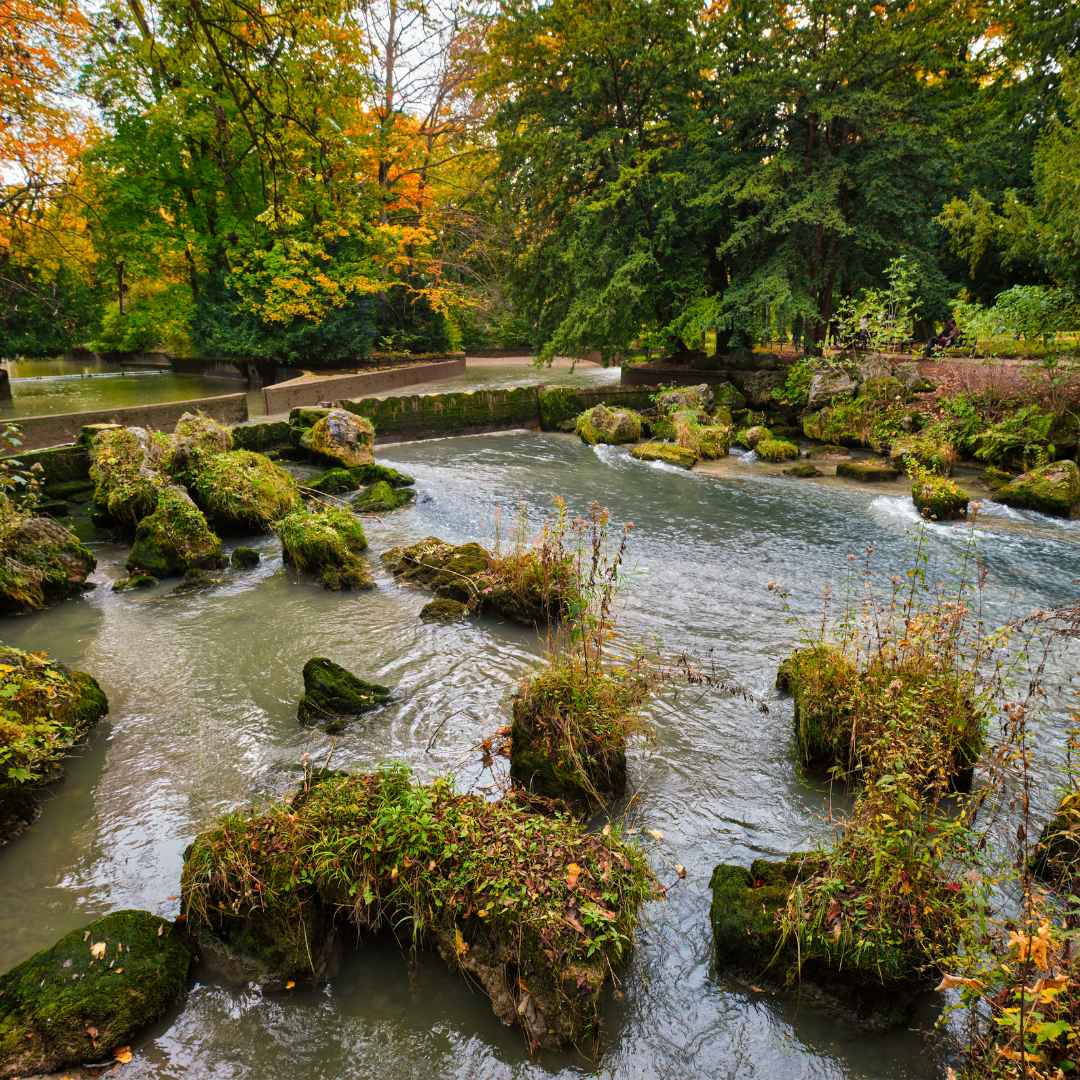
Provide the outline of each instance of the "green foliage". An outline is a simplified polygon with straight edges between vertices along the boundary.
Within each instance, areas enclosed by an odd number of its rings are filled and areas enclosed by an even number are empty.
[[[773,438],[765,438],[758,441],[754,449],[763,460],[771,462],[781,462],[799,457],[799,450],[797,445],[786,440]]]
[[[260,454],[242,449],[213,456],[200,466],[191,485],[192,494],[201,509],[213,517],[215,528],[245,531],[258,531],[269,527],[302,504],[296,483],[292,476]]]
[[[912,478],[911,492],[914,505],[923,517],[939,520],[957,519],[966,516],[969,499],[968,495],[956,484],[947,478],[924,468],[913,459],[909,458],[907,462],[907,469]]]
[[[189,332],[194,308],[190,287],[185,284],[170,284],[157,289],[141,289],[142,295],[125,297],[125,309],[122,315],[115,300],[105,306],[100,327],[90,346],[95,350],[102,352],[145,352],[164,350],[182,356],[191,355]]]
[[[53,276],[30,260],[16,260],[4,263],[2,292],[4,297],[3,316],[0,320],[0,357],[11,359],[18,357],[49,357],[67,352],[84,343],[96,330],[100,315],[100,289],[90,286],[68,266],[60,265]]]

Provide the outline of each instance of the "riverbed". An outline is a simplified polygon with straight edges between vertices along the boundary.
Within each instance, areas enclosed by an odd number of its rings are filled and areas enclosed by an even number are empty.
[[[903,486],[784,478],[775,467],[733,456],[694,473],[631,461],[622,447],[589,448],[572,437],[518,432],[379,447],[379,461],[416,476],[417,504],[366,524],[377,591],[325,593],[283,567],[276,540],[257,540],[264,562],[209,593],[170,598],[167,588],[113,595],[106,584],[123,575],[126,547],[99,546],[96,590],[44,612],[3,621],[4,642],[53,654],[100,679],[112,709],[31,830],[0,850],[0,971],[110,909],[136,907],[175,916],[183,850],[210,816],[285,783],[303,756],[341,768],[369,768],[388,760],[406,761],[422,776],[453,770],[461,786],[487,789],[495,781],[473,748],[506,719],[506,697],[543,649],[538,635],[491,617],[449,628],[422,624],[416,617],[428,594],[396,584],[378,563],[379,552],[432,534],[454,543],[509,535],[520,505],[537,525],[560,494],[576,514],[597,498],[620,524],[632,520],[630,589],[621,628],[631,635],[712,654],[719,670],[768,701],[768,715],[723,695],[688,689],[655,705],[656,740],[631,752],[631,800],[620,808],[638,825],[663,833],[651,855],[666,884],[676,881],[675,863],[688,874],[651,908],[617,995],[608,990],[601,1074],[623,1078],[908,1078],[940,1075],[918,1029],[866,1036],[795,998],[778,998],[720,978],[713,972],[708,881],[715,863],[782,856],[827,833],[828,793],[817,779],[802,775],[791,755],[791,706],[771,689],[777,665],[798,635],[767,583],[782,584],[797,615],[813,616],[825,584],[836,581],[849,554],[870,558],[883,580],[903,570],[917,517]],[[365,939],[326,986],[274,995],[197,980],[185,1002],[143,1037],[123,1075],[132,1078],[511,1078],[595,1076],[595,1064],[579,1054],[548,1054],[533,1062],[519,1032],[498,1024],[486,997],[427,955],[410,962],[394,941]],[[1080,571],[1080,524],[991,507],[980,521],[991,611],[998,619],[1068,598]],[[332,738],[300,729],[295,719],[303,663],[327,655],[362,677],[396,687],[396,701]],[[1052,714],[1036,724],[1043,805],[1050,805],[1066,720],[1063,704],[1077,657],[1065,654],[1053,667]],[[944,576],[963,530],[929,525],[935,570]],[[937,1014],[929,999],[910,1027],[931,1027]]]

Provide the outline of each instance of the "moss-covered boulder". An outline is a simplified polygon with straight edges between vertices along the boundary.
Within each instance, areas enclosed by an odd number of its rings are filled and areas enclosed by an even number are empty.
[[[185,595],[211,589],[221,584],[222,578],[201,569],[190,569],[184,573],[181,583],[170,591],[170,595]]]
[[[772,438],[765,438],[758,441],[754,449],[762,460],[773,462],[778,462],[795,459],[799,456],[799,449],[795,444],[782,439]]]
[[[289,442],[290,426],[286,420],[276,421],[254,420],[233,425],[230,429],[233,448],[262,452],[268,449],[281,446]]]
[[[822,445],[814,447],[807,451],[807,457],[813,460],[819,460],[838,459],[842,460],[851,458],[850,450],[845,447],[837,445]]]
[[[373,464],[374,427],[369,419],[335,407],[314,424],[302,444],[314,457],[344,468]]]
[[[755,449],[760,441],[773,439],[770,432],[764,425],[755,425],[738,433],[737,440],[740,444],[747,449]]]
[[[884,482],[895,480],[899,474],[898,470],[890,465],[870,461],[846,462],[841,461],[836,467],[837,476],[862,482]]]
[[[714,408],[714,392],[707,382],[693,387],[677,387],[662,391],[655,395],[654,399],[657,410],[664,414],[689,409],[707,414]]]
[[[880,978],[872,971],[859,970],[839,949],[834,959],[827,954],[808,955],[791,936],[784,938],[779,917],[788,905],[792,888],[811,874],[799,853],[782,862],[755,860],[749,868],[722,863],[715,868],[710,884],[712,899],[710,911],[718,969],[749,983],[783,991],[797,991],[800,997],[837,1012],[855,1026],[872,1031],[887,1030],[907,1022],[920,996],[934,983],[914,969],[907,978]],[[845,904],[837,902],[838,927],[848,913]]]
[[[126,910],[112,913],[64,936],[51,948],[39,952],[0,977],[0,1077],[9,1078],[56,1071],[110,1058],[115,1050],[130,1043],[136,1034],[156,1021],[182,997],[194,951],[185,929],[145,911]]]
[[[328,733],[335,733],[345,729],[346,721],[390,702],[392,691],[388,687],[367,682],[326,658],[313,658],[306,663],[303,670],[304,693],[298,705],[297,720],[305,726],[320,726]]]
[[[233,449],[233,439],[230,429],[205,416],[188,413],[184,413],[175,426],[173,438],[165,459],[165,466],[173,477],[181,478],[194,471],[213,457]]]
[[[413,545],[390,549],[380,557],[400,583],[420,585],[433,590],[437,598],[455,600],[478,609],[481,605],[485,583],[480,579],[492,566],[492,556],[478,544],[470,543],[458,546],[451,545],[436,537],[429,537]]]
[[[724,406],[731,410],[738,410],[745,409],[747,405],[747,399],[738,388],[728,381],[710,386],[714,397],[714,406]]]
[[[212,519],[215,530],[220,532],[247,533],[263,531],[301,505],[302,501],[295,480],[284,470],[260,454],[242,450],[234,450],[211,458],[196,470],[190,489],[197,504]]]
[[[357,490],[364,486],[384,482],[394,489],[412,486],[415,482],[414,478],[389,467],[372,463],[350,469],[336,468],[323,473],[309,481],[305,486],[313,490],[332,495],[336,495]]]
[[[108,711],[108,701],[96,680],[85,672],[76,671],[42,653],[29,653],[8,646],[0,649],[0,697],[4,702],[4,714],[0,721],[0,748],[3,770],[0,774],[0,845],[17,836],[36,819],[40,811],[30,789],[62,776],[62,759]]]
[[[953,481],[939,474],[919,469],[911,487],[912,500],[916,508],[924,518],[939,520],[960,520],[966,517],[970,497]]]
[[[446,598],[439,598],[429,602],[422,607],[420,613],[420,619],[425,622],[448,624],[460,622],[472,614],[468,605],[457,600]]]
[[[396,930],[405,940],[434,945],[452,970],[469,974],[491,997],[494,1012],[505,1023],[521,1026],[529,1042],[546,1048],[570,1047],[598,1033],[605,982],[629,953],[640,904],[658,895],[657,883],[640,852],[617,835],[590,834],[566,817],[539,818],[509,799],[496,802],[457,792],[447,778],[419,785],[402,766],[370,774],[327,774],[272,805],[226,816],[198,836],[186,855],[182,880],[184,911],[201,940],[203,926],[224,937],[239,960],[255,959],[279,986],[290,967],[296,980],[326,967],[320,960],[323,928],[351,921],[362,931]]]
[[[362,524],[352,512],[340,508],[326,507],[313,511],[302,506],[274,524],[274,529],[282,543],[284,561],[301,572],[311,575],[329,591],[376,588],[368,565],[362,554],[368,547]]]
[[[656,461],[686,469],[691,469],[698,459],[696,454],[692,451],[678,446],[657,442],[650,442],[633,448],[630,452],[630,456],[638,461],[649,462]]]
[[[541,431],[558,431],[565,422],[575,420],[584,410],[584,404],[576,391],[568,387],[540,387],[538,394],[539,411]]]
[[[578,419],[575,430],[582,441],[589,445],[608,444],[619,444],[635,442],[641,437],[642,420],[639,415],[629,410],[619,409],[611,409],[603,405],[597,405],[590,411],[581,415]]]
[[[158,579],[149,574],[136,572],[131,574],[128,578],[115,581],[111,587],[111,591],[116,592],[123,592],[133,589],[137,589],[153,587],[159,584]]]
[[[1041,831],[1032,864],[1032,871],[1038,877],[1053,884],[1066,884],[1076,879],[1080,870],[1080,793],[1068,792],[1061,799],[1056,811]]]
[[[362,485],[354,476],[351,470],[340,468],[336,468],[327,471],[313,478],[304,485],[306,489],[328,495],[335,496],[358,490]]]
[[[249,547],[244,546],[240,546],[233,551],[230,562],[233,569],[249,569],[259,565],[261,558],[259,552]]]
[[[409,504],[415,500],[416,494],[412,489],[406,488],[393,489],[386,481],[379,481],[353,499],[351,505],[354,511],[362,513],[377,513],[388,512]]]
[[[182,575],[192,569],[212,570],[220,568],[225,562],[221,552],[221,541],[209,528],[204,516],[183,488],[171,485],[161,489],[155,511],[141,520],[136,528],[134,545],[126,563],[126,569],[132,573],[141,571],[159,578]]]
[[[90,445],[90,476],[95,481],[94,505],[117,522],[132,527],[155,509],[161,488],[169,481],[163,470],[171,447],[167,436],[137,427],[124,428],[108,426],[95,435]]]
[[[978,482],[983,486],[990,491],[996,491],[1013,480],[1013,474],[993,466],[988,466],[977,478]]]
[[[994,495],[995,501],[1010,507],[1033,510],[1052,516],[1069,518],[1077,516],[1080,511],[1080,471],[1075,462],[1066,460],[1052,463],[1025,473],[999,488]]]
[[[913,461],[923,469],[945,476],[952,476],[954,463],[959,456],[954,445],[949,441],[926,432],[903,436],[893,441],[890,452],[891,464],[900,471],[907,471],[909,459]]]
[[[813,464],[808,462],[781,470],[783,475],[795,478],[810,478],[822,476],[824,474]]]
[[[0,496],[5,506],[0,508],[7,518],[7,526],[0,534],[0,614],[12,614],[46,607],[93,587],[85,582],[96,567],[96,559],[69,529],[51,518],[29,517],[11,507],[4,496]]]

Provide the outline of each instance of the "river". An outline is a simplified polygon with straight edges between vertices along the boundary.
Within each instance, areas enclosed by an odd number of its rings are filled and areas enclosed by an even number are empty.
[[[667,647],[712,650],[720,669],[770,701],[768,716],[722,694],[685,691],[655,705],[656,743],[632,751],[630,817],[664,835],[652,856],[668,882],[678,862],[688,876],[649,909],[631,962],[620,973],[622,999],[608,993],[600,1074],[623,1078],[902,1078],[940,1075],[917,1029],[865,1036],[809,1006],[730,983],[713,972],[708,881],[715,863],[785,855],[824,833],[827,792],[791,758],[791,705],[771,692],[777,662],[790,650],[796,631],[765,584],[782,583],[797,611],[810,615],[849,553],[871,556],[883,578],[902,570],[916,516],[902,486],[791,480],[734,456],[694,473],[632,462],[621,447],[588,448],[570,436],[516,433],[379,447],[380,460],[417,477],[418,503],[366,526],[379,589],[357,594],[324,593],[283,567],[276,540],[258,540],[265,561],[210,593],[170,598],[160,589],[115,595],[105,586],[47,611],[4,621],[3,641],[26,649],[45,650],[99,678],[112,710],[30,831],[0,850],[0,971],[103,913],[127,906],[175,915],[183,850],[208,817],[275,785],[306,752],[321,762],[332,750],[329,737],[300,729],[295,718],[304,661],[326,655],[362,676],[397,688],[396,703],[350,726],[332,748],[335,767],[369,768],[388,760],[405,760],[423,776],[454,769],[462,786],[492,783],[472,748],[506,718],[505,697],[541,651],[538,635],[489,617],[458,627],[427,626],[416,618],[427,594],[395,585],[376,557],[392,545],[434,534],[453,542],[491,539],[498,507],[504,535],[520,503],[537,523],[559,493],[577,514],[594,498],[612,510],[614,522],[634,521],[629,559],[636,569],[621,628],[631,635],[658,635]],[[428,955],[410,964],[394,941],[365,939],[327,986],[277,995],[197,980],[184,1003],[141,1039],[128,1078],[533,1078],[595,1075],[592,1061],[575,1053],[531,1059],[519,1031],[499,1025],[486,998]],[[999,509],[983,518],[989,597],[997,615],[1025,612],[1070,595],[1070,582],[1080,577],[1080,525]],[[1044,805],[1049,805],[1064,723],[1062,691],[1054,690],[1055,712],[1036,726]],[[122,576],[125,547],[99,547],[98,585]],[[933,525],[931,543],[939,574],[960,533],[951,526]],[[1055,687],[1067,684],[1076,657],[1063,657],[1052,670]],[[910,1028],[933,1025],[935,1005],[928,999]]]

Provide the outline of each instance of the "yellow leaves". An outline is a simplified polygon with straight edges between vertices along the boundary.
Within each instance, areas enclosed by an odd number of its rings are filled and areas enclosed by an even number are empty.
[[[1048,950],[1050,943],[1051,928],[1048,921],[1043,921],[1037,935],[1029,935],[1015,931],[1009,931],[1008,944],[1010,948],[1015,946],[1018,951],[1018,958],[1020,962],[1026,962],[1029,958],[1042,970],[1049,969]]]
[[[292,979],[286,982],[285,987],[288,991],[289,990],[295,987],[295,983]]]
[[[131,1062],[132,1058],[132,1054],[129,1046],[124,1046],[114,1050],[114,1058],[121,1064],[126,1064]]]
[[[577,886],[579,877],[582,871],[578,864],[571,862],[567,868],[567,885],[571,890]]]
[[[93,944],[91,947],[91,953],[93,958],[99,960],[104,959],[106,948],[106,942],[99,942]]]
[[[941,981],[935,988],[936,991],[941,992],[957,987],[978,988],[984,987],[985,983],[977,979],[961,977],[943,973]]]
[[[456,955],[460,957],[464,956],[467,952],[469,948],[469,944],[464,939],[459,928],[454,931]]]
[[[645,831],[657,841],[661,841],[664,839],[663,834],[660,830],[652,829],[646,829]]]

